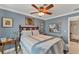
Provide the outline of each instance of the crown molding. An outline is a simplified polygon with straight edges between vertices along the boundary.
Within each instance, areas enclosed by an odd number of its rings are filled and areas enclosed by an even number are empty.
[[[0,10],[1,9],[13,12],[23,15],[35,18],[45,20],[43,18],[32,15],[28,14],[18,11],[15,10],[10,8],[7,8],[0,6]]]
[[[79,11],[74,11],[67,13],[56,16],[45,19],[47,20],[52,19],[65,16],[77,13],[79,13]]]

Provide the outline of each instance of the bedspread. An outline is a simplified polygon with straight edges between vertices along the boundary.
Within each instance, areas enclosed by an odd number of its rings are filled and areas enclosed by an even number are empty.
[[[51,40],[39,43],[35,44],[32,48],[32,53],[36,53],[40,54],[38,53],[43,54],[48,53],[50,52],[48,51],[52,51],[50,53],[54,54],[63,54],[64,47],[64,43],[63,40],[62,40],[58,38],[53,38],[55,39]]]
[[[51,38],[47,40],[41,40],[43,41],[32,39],[34,38],[25,37],[27,38],[22,37],[21,40],[21,45],[23,48],[21,49],[25,52],[22,53],[26,53],[27,50],[27,53],[34,54],[43,54],[48,53],[59,54],[63,54],[64,47],[64,43],[62,39],[60,38]],[[50,53],[50,51],[51,51],[51,52]]]

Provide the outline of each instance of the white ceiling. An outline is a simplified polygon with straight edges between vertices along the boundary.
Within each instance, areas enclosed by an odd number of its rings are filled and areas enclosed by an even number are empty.
[[[40,17],[36,14],[31,14],[29,13],[37,11],[33,6],[32,8],[31,4],[1,4],[0,7],[1,8],[12,11],[15,11],[23,14],[26,15],[32,16],[37,18],[44,19],[45,20],[46,18],[46,20],[52,17],[53,17],[64,14],[71,12],[75,11],[73,10],[79,8],[79,4],[54,4],[54,7],[49,10],[49,11],[53,13],[52,15],[45,15],[41,17]],[[39,6],[38,4],[37,6]]]

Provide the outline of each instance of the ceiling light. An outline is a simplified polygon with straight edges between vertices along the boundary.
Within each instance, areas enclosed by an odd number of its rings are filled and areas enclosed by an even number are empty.
[[[43,12],[39,12],[38,14],[39,16],[43,16],[45,14]]]

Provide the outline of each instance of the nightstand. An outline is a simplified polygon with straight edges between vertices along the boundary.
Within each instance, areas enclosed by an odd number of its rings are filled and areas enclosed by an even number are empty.
[[[4,50],[5,46],[10,45],[15,45],[15,49],[16,53],[18,53],[17,49],[18,51],[18,40],[16,40],[8,38],[8,39],[2,42],[0,42],[0,46],[2,54],[4,54]]]

